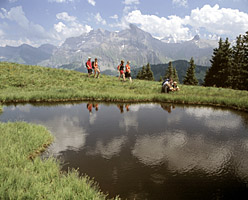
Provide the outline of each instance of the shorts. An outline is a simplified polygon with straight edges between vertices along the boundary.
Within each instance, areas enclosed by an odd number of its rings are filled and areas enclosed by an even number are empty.
[[[92,73],[92,69],[88,69],[88,73],[91,74]]]
[[[131,73],[127,72],[125,72],[125,77],[129,78],[130,76],[131,78]]]
[[[124,74],[124,71],[122,70],[120,70],[120,74]]]

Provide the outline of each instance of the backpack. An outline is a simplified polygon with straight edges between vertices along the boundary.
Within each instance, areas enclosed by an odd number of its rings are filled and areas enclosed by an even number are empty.
[[[87,65],[87,61],[85,64],[86,69],[87,67],[88,69]]]
[[[91,65],[92,63],[92,69],[96,68],[94,66],[94,61],[92,61]]]

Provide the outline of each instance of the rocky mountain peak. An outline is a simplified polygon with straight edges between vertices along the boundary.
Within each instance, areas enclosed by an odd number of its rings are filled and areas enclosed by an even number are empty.
[[[201,40],[200,39],[200,37],[197,33],[197,36],[196,34],[192,40],[197,41]]]

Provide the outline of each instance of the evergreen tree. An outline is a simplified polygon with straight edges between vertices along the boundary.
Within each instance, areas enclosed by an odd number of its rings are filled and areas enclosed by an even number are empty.
[[[152,71],[149,62],[146,67],[146,73],[145,80],[154,80],[153,72]]]
[[[204,81],[204,85],[207,86],[212,86],[216,85],[216,79],[215,77],[218,72],[218,70],[221,60],[221,56],[220,56],[223,43],[222,38],[220,38],[219,42],[219,46],[213,50],[213,55],[211,61],[210,59],[211,65],[211,66],[207,72],[206,73]]]
[[[164,79],[168,79],[173,78],[173,69],[172,62],[169,62],[169,65],[165,73],[164,78]]]
[[[177,82],[178,83],[179,83],[179,79],[178,74],[176,68],[173,68],[173,80]]]
[[[241,84],[242,84],[240,88],[238,89],[241,89],[248,90],[248,30],[245,35],[243,37],[243,47],[244,57],[241,68],[241,80],[243,80]]]
[[[243,82],[242,78],[242,74],[241,74],[244,63],[244,45],[241,34],[239,35],[236,40],[236,46],[233,46],[233,53],[232,58],[233,56],[232,71],[232,88],[237,89],[241,89],[242,82]]]
[[[185,79],[184,77],[183,83],[187,85],[198,85],[198,81],[195,76],[195,66],[193,58],[191,58],[190,62],[190,66],[187,71],[186,74]]]
[[[224,43],[221,38],[219,41],[219,47],[215,49],[214,48],[212,59],[210,60],[211,64],[211,68],[207,71],[204,82],[205,82],[204,85],[207,86],[227,87],[231,87],[232,83],[232,63],[233,65],[232,58],[232,49],[230,48],[230,44],[228,40],[228,38],[227,37]]]
[[[143,66],[142,68],[138,73],[136,78],[138,79],[145,80],[154,80],[153,72],[152,71],[149,63],[145,66],[147,67]]]

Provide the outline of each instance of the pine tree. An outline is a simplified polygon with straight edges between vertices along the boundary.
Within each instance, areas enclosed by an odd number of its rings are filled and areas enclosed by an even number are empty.
[[[198,81],[195,76],[195,67],[197,66],[195,66],[193,58],[191,58],[190,62],[190,66],[187,71],[186,74],[185,79],[184,77],[183,83],[187,85],[198,85]]]
[[[137,79],[146,80],[154,80],[153,72],[152,71],[149,63],[145,66],[147,67],[143,66],[142,69],[138,72],[137,76]]]
[[[177,82],[178,83],[179,83],[179,79],[178,74],[176,68],[173,68],[173,80]]]
[[[228,40],[228,38],[227,37],[224,43],[221,38],[219,41],[219,47],[214,49],[212,59],[210,60],[211,64],[211,68],[207,71],[204,82],[205,82],[204,85],[207,86],[227,87],[231,87],[232,81],[232,54],[232,49],[230,48],[230,44]]]
[[[232,82],[232,88],[236,89],[240,89],[242,88],[241,86],[243,81],[242,78],[242,74],[241,74],[244,63],[244,44],[242,40],[242,36],[240,35],[239,35],[236,40],[236,46],[233,46],[233,53],[232,58],[233,56],[232,71],[232,77],[233,75]]]
[[[165,73],[164,78],[164,79],[168,79],[173,78],[173,69],[172,62],[169,62],[169,65]]]
[[[220,57],[220,53],[223,43],[222,38],[220,38],[219,42],[219,46],[213,50],[213,55],[211,61],[210,59],[211,65],[211,67],[209,69],[206,73],[204,81],[204,85],[207,86],[215,86],[216,84],[216,82],[215,77],[218,72],[218,69],[221,61]]]
[[[152,71],[149,62],[146,67],[146,74],[145,78],[146,76],[145,80],[154,80],[153,72]]]

